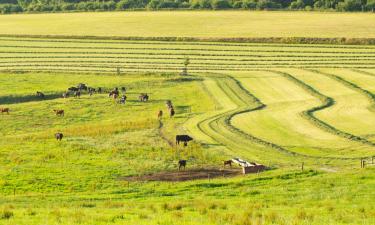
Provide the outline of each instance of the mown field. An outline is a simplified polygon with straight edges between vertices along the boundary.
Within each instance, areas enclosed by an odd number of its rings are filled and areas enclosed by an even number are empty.
[[[137,41],[0,37],[0,107],[10,107],[10,115],[0,114],[0,224],[259,224],[373,224],[375,216],[374,205],[370,199],[374,198],[374,167],[370,164],[364,169],[360,169],[360,158],[366,158],[370,163],[375,150],[375,96],[375,47],[370,45],[314,45],[205,42]],[[141,181],[136,179],[145,174],[177,171],[178,159],[188,159],[187,170],[212,168],[221,169],[223,160],[238,157],[266,165],[270,169],[262,173],[231,177],[211,178],[181,182]],[[110,90],[116,87],[127,87],[128,102],[123,106],[104,94],[85,95],[80,98],[61,98],[61,94],[68,88],[79,83]],[[176,116],[170,119],[167,114],[159,121],[156,113],[161,109],[166,113],[165,100],[172,100],[176,110]],[[188,147],[174,146],[175,134],[189,134],[195,139]],[[185,59],[189,57],[188,76],[180,76]],[[150,102],[138,102],[138,95],[145,92],[150,95]],[[60,143],[53,138],[55,132],[63,132],[65,136]],[[65,109],[65,117],[55,116],[52,109]],[[41,91],[47,95],[45,100],[35,97],[35,91]]]
[[[22,15],[1,15],[0,34],[26,35],[54,35],[77,36],[102,36],[111,37],[115,36],[126,37],[178,37],[225,38],[242,37],[246,38],[253,37],[297,37],[364,38],[374,38],[375,34],[371,31],[375,29],[373,22],[375,15],[371,13],[304,12],[268,12],[246,11],[157,11],[153,12],[102,12],[80,13],[61,13]]]

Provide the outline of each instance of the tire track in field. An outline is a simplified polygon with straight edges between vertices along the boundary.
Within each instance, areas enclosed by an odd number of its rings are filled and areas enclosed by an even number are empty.
[[[212,138],[216,142],[228,147],[234,154],[242,154],[246,156],[250,153],[251,157],[258,156],[257,160],[265,160],[267,157],[287,159],[289,161],[294,161],[300,159],[325,159],[348,160],[355,160],[363,157],[336,157],[314,156],[294,152],[276,144],[262,139],[245,132],[233,126],[231,123],[233,117],[240,114],[264,109],[266,106],[257,98],[242,87],[241,83],[232,77],[221,74],[215,77],[214,76],[206,77],[206,79],[213,79],[227,97],[234,100],[236,107],[233,109],[228,109],[227,111],[208,116],[197,123],[199,130],[206,135]],[[263,146],[262,150],[254,148],[254,146]],[[207,91],[209,92],[210,88],[206,87]],[[272,148],[272,152],[268,150]],[[212,97],[211,93],[208,94]],[[259,158],[260,155],[264,156]]]
[[[314,114],[319,111],[329,108],[335,104],[335,100],[332,98],[321,93],[311,86],[307,84],[288,73],[274,70],[268,70],[278,74],[288,79],[293,82],[297,85],[301,87],[313,96],[314,96],[321,100],[323,103],[322,105],[312,108],[302,112],[302,116],[311,122],[318,127],[326,131],[331,133],[353,141],[359,142],[368,146],[375,147],[375,143],[370,141],[365,138],[340,130],[333,126],[316,117]],[[315,72],[313,69],[309,71]]]

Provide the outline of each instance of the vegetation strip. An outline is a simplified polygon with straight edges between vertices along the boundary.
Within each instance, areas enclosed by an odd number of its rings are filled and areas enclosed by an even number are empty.
[[[375,45],[375,38],[351,38],[339,37],[335,38],[293,37],[273,37],[245,38],[235,37],[229,38],[211,37],[207,38],[203,37],[140,37],[130,36],[126,37],[112,36],[94,36],[82,35],[78,36],[70,35],[37,35],[5,34],[1,34],[0,37],[27,38],[34,38],[51,39],[55,38],[62,39],[77,39],[100,40],[126,40],[149,41],[170,41],[177,42],[181,41],[202,42],[213,42],[256,43],[272,43],[295,44],[332,44],[355,45]]]

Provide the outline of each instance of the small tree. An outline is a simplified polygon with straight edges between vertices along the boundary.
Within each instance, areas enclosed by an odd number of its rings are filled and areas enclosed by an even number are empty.
[[[189,57],[186,57],[183,64],[184,64],[184,67],[182,71],[181,75],[188,75],[187,68],[190,63]]]

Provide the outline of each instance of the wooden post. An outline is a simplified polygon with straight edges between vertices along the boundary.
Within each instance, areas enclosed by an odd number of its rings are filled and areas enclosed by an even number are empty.
[[[301,171],[305,170],[304,169],[304,162],[302,162],[301,167]]]

